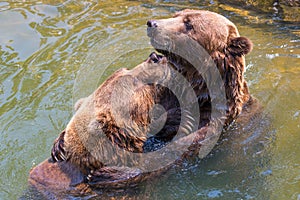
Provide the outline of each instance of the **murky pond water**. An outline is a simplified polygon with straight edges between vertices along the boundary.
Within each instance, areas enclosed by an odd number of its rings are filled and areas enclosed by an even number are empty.
[[[173,1],[103,1],[97,3],[93,1],[45,1],[0,2],[0,156],[0,199],[15,199],[21,197],[26,189],[29,170],[49,156],[53,141],[68,122],[73,113],[73,103],[78,98],[87,95],[112,72],[121,67],[132,67],[144,60],[152,50],[146,35],[146,24],[147,19],[169,17],[177,10],[188,8],[208,9],[223,14],[237,25],[241,34],[252,39],[255,49],[246,57],[247,65],[246,77],[252,94],[258,98],[264,107],[264,117],[242,127],[232,127],[226,139],[204,160],[195,162],[180,169],[171,170],[167,175],[158,180],[143,184],[140,191],[136,194],[139,199],[300,199],[300,60],[300,23],[285,23],[269,15],[234,7],[214,1],[204,1],[200,3],[185,3]],[[113,196],[118,194],[107,194]]]

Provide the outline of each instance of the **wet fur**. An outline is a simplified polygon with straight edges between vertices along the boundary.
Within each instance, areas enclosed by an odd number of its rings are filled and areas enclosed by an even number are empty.
[[[219,70],[224,83],[227,101],[227,114],[225,122],[225,127],[231,124],[242,111],[244,105],[248,102],[251,97],[248,88],[246,80],[244,79],[245,63],[245,55],[249,53],[252,49],[252,43],[248,38],[239,36],[239,33],[235,25],[227,19],[219,14],[207,11],[191,10],[184,10],[175,14],[173,18],[156,20],[156,27],[148,27],[148,34],[154,43],[166,35],[176,35],[179,39],[182,35],[186,35],[200,44],[204,48],[214,61]],[[164,50],[156,49],[166,56],[173,68],[181,73],[191,84],[198,98],[198,103],[200,107],[201,119],[200,118],[199,129],[210,121],[211,105],[209,92],[206,84],[203,78],[193,66],[183,58],[179,56]]]
[[[153,150],[151,146],[145,147],[147,139],[147,135],[158,127],[164,119],[158,118],[153,118],[150,111],[155,104],[165,105],[167,123],[162,128],[161,132],[168,133],[163,139],[170,140],[175,134],[176,130],[172,124],[177,124],[180,119],[180,111],[177,110],[176,100],[168,90],[160,85],[159,82],[155,83],[144,84],[149,76],[156,76],[163,81],[170,79],[170,69],[165,58],[162,58],[159,62],[151,56],[144,62],[131,70],[121,69],[116,72],[103,83],[93,94],[86,98],[79,100],[75,105],[76,112],[67,127],[54,142],[51,154],[54,161],[65,161],[70,162],[80,167],[82,172],[87,175],[96,170],[100,170],[108,164],[113,165],[117,165],[119,160],[122,159],[122,155],[111,155],[109,164],[105,162],[100,158],[105,157],[105,153],[113,149],[106,149],[107,138],[112,146],[117,146],[122,149],[126,149],[128,152],[139,153]],[[121,105],[116,111],[112,110],[111,100],[114,100],[116,104]],[[125,95],[124,97],[114,98],[112,92],[114,89],[116,94],[121,94]],[[122,106],[127,97],[129,97],[128,105]],[[128,116],[124,116],[127,106],[129,111]],[[91,145],[94,149],[86,149]],[[158,67],[164,70],[157,70]],[[170,100],[175,101],[172,104]],[[148,126],[151,122],[152,126]]]
[[[105,163],[100,160],[95,158],[85,146],[82,141],[88,141],[91,132],[87,131],[88,127],[93,129],[92,134],[99,136],[99,140],[94,144],[95,150],[99,152],[103,151],[101,142],[103,142],[100,136],[103,132],[112,143],[130,152],[142,152],[153,151],[152,146],[156,143],[159,145],[172,140],[178,130],[181,116],[184,112],[177,102],[176,98],[172,92],[158,84],[147,85],[139,88],[134,93],[130,110],[130,116],[132,123],[128,124],[124,118],[125,127],[119,127],[116,123],[114,116],[112,115],[110,106],[111,90],[119,79],[126,75],[127,71],[123,69],[116,72],[97,89],[91,96],[79,101],[76,105],[77,111],[64,132],[60,136],[54,143],[52,151],[52,157],[54,161],[61,161],[65,160],[79,167],[86,176],[91,175],[102,178],[101,172],[105,171]],[[174,18],[168,19],[178,22],[168,26],[160,26],[165,20],[158,20],[158,33],[151,38],[160,36],[167,32],[187,35],[196,41],[205,48],[216,64],[224,82],[227,101],[227,107],[226,118],[224,128],[232,123],[242,111],[244,106],[248,103],[251,98],[245,79],[244,81],[245,61],[244,55],[248,53],[252,50],[252,44],[250,40],[244,37],[240,37],[235,25],[221,15],[206,11],[185,10],[175,14]],[[167,57],[168,63],[156,63],[155,59],[151,58],[151,64],[157,64],[157,67],[167,66],[165,71],[168,75],[167,69],[174,69],[181,73],[191,84],[198,98],[198,102],[191,102],[191,104],[197,103],[200,108],[201,117],[197,126],[199,133],[195,139],[189,150],[194,156],[199,152],[200,146],[197,142],[205,138],[206,130],[211,118],[211,107],[210,96],[206,85],[202,77],[192,65],[182,58],[169,52],[159,51]],[[149,113],[154,104],[161,104],[167,111],[166,122],[159,133],[149,138],[147,134],[152,131],[147,128],[152,119]],[[117,156],[111,160],[111,164],[122,158]],[[129,79],[134,81],[136,75],[132,73]],[[158,126],[163,119],[156,119]],[[186,127],[190,132],[195,130],[190,127]],[[102,174],[109,174],[109,171]],[[137,66],[134,70],[141,66]]]

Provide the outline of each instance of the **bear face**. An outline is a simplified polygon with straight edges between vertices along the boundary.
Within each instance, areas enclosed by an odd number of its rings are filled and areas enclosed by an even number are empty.
[[[147,32],[151,40],[151,44],[156,48],[156,50],[166,56],[171,66],[176,70],[184,75],[187,80],[191,83],[195,92],[199,98],[200,112],[202,116],[199,122],[208,122],[210,119],[211,106],[209,92],[206,84],[203,78],[203,74],[199,73],[197,67],[188,62],[187,59],[175,53],[182,46],[191,45],[190,50],[186,51],[186,57],[190,57],[191,53],[195,54],[194,49],[189,40],[193,41],[200,45],[206,53],[211,57],[219,71],[224,83],[227,102],[227,116],[225,122],[225,126],[229,125],[241,112],[244,104],[248,102],[250,96],[246,82],[244,78],[245,64],[245,60],[244,55],[248,53],[252,50],[252,43],[248,38],[240,37],[239,33],[235,25],[225,17],[213,12],[198,10],[184,10],[175,14],[172,18],[156,20],[151,20],[146,23],[148,27]],[[208,59],[199,51],[199,58],[194,59]],[[206,123],[202,123],[199,128]]]
[[[252,45],[249,39],[243,38],[239,38],[240,36],[238,31],[236,27],[233,23],[223,16],[213,12],[202,10],[191,10],[187,9],[176,13],[172,18],[157,20],[151,20],[147,22],[148,30],[148,36],[150,36],[152,40],[159,37],[170,36],[174,34],[183,37],[179,35],[187,35],[191,38],[198,42],[209,54],[215,51],[223,52],[227,48],[234,54],[240,55],[244,55],[248,53],[252,50]]]

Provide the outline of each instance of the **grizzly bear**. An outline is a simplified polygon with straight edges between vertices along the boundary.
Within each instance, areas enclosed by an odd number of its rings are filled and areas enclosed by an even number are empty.
[[[221,131],[216,126],[221,125],[222,130],[232,124],[245,109],[250,113],[249,108],[256,101],[250,94],[244,77],[245,65],[245,55],[252,50],[252,43],[248,38],[240,36],[236,26],[226,18],[214,12],[199,10],[184,10],[175,14],[173,18],[157,20],[151,20],[147,22],[147,33],[151,40],[152,45],[161,55],[152,53],[146,61],[131,70],[121,69],[116,72],[110,77],[92,94],[88,97],[78,101],[75,106],[76,112],[65,129],[55,141],[51,153],[52,160],[47,162],[44,166],[48,167],[52,161],[55,166],[59,162],[74,166],[79,170],[74,171],[86,185],[90,185],[103,187],[103,183],[134,182],[143,180],[145,174],[150,175],[139,170],[136,160],[143,161],[144,156],[153,152],[158,152],[165,148],[174,149],[174,154],[178,155],[172,163],[177,163],[186,157],[198,155],[202,158],[208,154],[217,141]],[[220,75],[221,84],[216,81],[216,86],[224,89],[224,105],[212,104],[220,95],[212,93],[210,82],[215,80],[210,73],[211,66],[210,59]],[[187,143],[180,155],[176,154],[178,149],[170,145],[174,140],[179,147],[183,143]],[[199,70],[199,66],[193,66],[195,59],[201,63],[203,70]],[[195,46],[199,45],[208,57],[203,56]],[[34,170],[30,173],[36,178],[38,170]],[[215,116],[214,112],[219,109],[219,115]],[[202,72],[208,72],[208,76]],[[184,52],[179,53],[184,48]]]
[[[184,37],[187,36],[201,45],[213,60],[223,80],[226,94],[227,104],[227,116],[225,126],[229,125],[241,112],[243,107],[251,98],[244,76],[245,66],[245,55],[252,50],[252,42],[247,38],[239,36],[239,32],[234,24],[226,18],[218,14],[208,11],[184,10],[175,14],[173,18],[158,20],[151,20],[147,22],[148,28],[148,36],[151,38],[151,42],[154,47],[159,45],[163,42],[164,46],[169,45],[172,49],[172,40],[180,40]],[[161,49],[156,49],[167,57],[169,63],[184,76],[187,80],[193,84],[192,86],[199,99],[200,110],[210,108],[210,98],[207,86],[198,70],[185,59],[171,52]],[[203,118],[200,122],[204,120]]]
[[[159,126],[158,120],[153,118],[151,111],[156,104],[160,103],[160,99],[163,99],[166,88],[159,85],[165,81],[172,78],[166,58],[152,53],[147,60],[134,68],[130,70],[122,68],[117,71],[110,77],[92,94],[88,97],[79,100],[75,105],[76,112],[66,128],[55,141],[52,150],[52,157],[54,161],[59,161],[66,160],[79,166],[83,173],[87,174],[92,171],[101,170],[102,173],[105,165],[116,166],[125,155],[116,153],[114,149],[115,145],[129,152],[136,153],[141,153],[145,152],[144,145],[147,139],[147,135],[154,132],[154,125]],[[174,104],[170,104],[169,108],[166,108],[166,117],[171,115],[169,112],[175,113],[170,108]],[[173,120],[177,119],[173,113]],[[111,143],[112,146],[106,145]]]
[[[152,53],[147,60],[130,70],[124,68],[120,69],[114,73],[92,94],[88,97],[78,100],[74,107],[76,112],[66,128],[55,141],[52,150],[52,158],[41,163],[30,172],[30,177],[29,181],[30,185],[44,193],[45,190],[53,191],[60,192],[68,191],[74,194],[90,191],[88,186],[95,185],[99,188],[111,187],[115,188],[128,186],[131,179],[134,183],[143,178],[139,169],[126,167],[118,167],[118,159],[122,159],[123,154],[115,154],[114,148],[109,152],[110,146],[104,144],[108,142],[132,152],[143,152],[143,144],[147,138],[147,133],[151,127],[147,127],[153,118],[150,115],[150,111],[156,100],[160,98],[158,95],[163,90],[156,86],[161,82],[170,79],[170,68],[168,67],[166,58]],[[99,173],[98,179],[92,181],[91,173]],[[121,98],[117,99],[120,95],[125,95]],[[105,133],[105,138],[100,135]],[[105,157],[110,160],[106,162]],[[87,149],[90,147],[94,149]]]

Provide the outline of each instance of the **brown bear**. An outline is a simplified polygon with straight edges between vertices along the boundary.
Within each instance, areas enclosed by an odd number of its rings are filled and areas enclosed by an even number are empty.
[[[113,166],[117,165],[123,155],[118,154],[112,149],[116,146],[129,152],[136,153],[141,153],[145,152],[144,145],[149,134],[154,132],[154,125],[159,124],[153,122],[160,122],[152,117],[152,111],[154,106],[160,102],[160,99],[164,99],[166,89],[159,84],[171,78],[170,68],[167,64],[166,58],[152,53],[146,61],[130,70],[123,68],[117,71],[110,77],[92,94],[88,97],[79,100],[75,105],[76,112],[66,128],[55,141],[52,150],[52,157],[54,161],[61,161],[66,160],[81,168],[82,172],[87,175],[93,171],[100,170],[103,174],[104,167],[108,165]],[[170,117],[170,112],[174,113],[169,107],[165,110]],[[173,113],[173,121],[177,119]],[[107,145],[104,145],[111,142],[112,146]],[[107,160],[104,162],[105,156]]]
[[[105,145],[105,143],[110,143],[130,152],[143,152],[143,145],[147,138],[147,134],[152,127],[146,126],[155,121],[151,115],[151,110],[157,100],[164,89],[157,86],[160,82],[170,79],[170,70],[165,57],[152,53],[147,60],[130,70],[124,68],[120,69],[114,73],[92,94],[88,97],[78,100],[74,107],[76,112],[65,129],[55,141],[52,150],[52,159],[46,160],[30,171],[29,184],[39,191],[48,195],[53,194],[49,191],[60,194],[68,191],[73,194],[84,193],[90,193],[90,185],[102,188],[110,187],[117,188],[130,185],[131,182],[135,183],[143,179],[140,169],[125,167],[118,167],[118,161],[125,155],[116,153],[113,148],[109,151],[110,145]],[[98,177],[95,181],[92,175]],[[105,157],[110,160],[106,162]],[[121,99],[119,95],[123,95]]]
[[[223,16],[213,12],[200,10],[193,10],[187,9],[175,14],[172,18],[156,20],[151,20],[146,23],[148,27],[147,32],[153,47],[168,59],[168,65],[179,73],[189,82],[195,93],[197,98],[196,102],[186,98],[185,99],[191,105],[192,109],[196,109],[195,102],[199,107],[199,120],[196,125],[195,136],[193,143],[183,157],[187,156],[187,154],[197,154],[201,157],[204,157],[216,143],[219,136],[216,132],[220,132],[220,126],[225,130],[245,110],[241,118],[246,119],[259,109],[259,104],[255,98],[250,95],[247,84],[244,78],[245,66],[245,55],[252,51],[252,43],[248,38],[240,36],[237,28],[233,23]],[[222,96],[222,92],[215,94],[212,90],[213,87],[224,87],[225,102],[212,104],[219,98],[216,96]],[[165,137],[164,133],[155,134],[155,138]],[[215,117],[216,112],[220,112],[217,118]],[[217,68],[217,73],[213,70],[210,68]],[[219,74],[220,79],[213,77]],[[181,111],[188,109],[180,107]]]
[[[243,107],[251,98],[244,76],[245,66],[245,60],[244,56],[252,50],[252,44],[250,40],[244,37],[240,37],[239,33],[236,27],[233,23],[223,16],[209,11],[195,10],[184,10],[175,14],[173,18],[158,20],[152,20],[147,22],[148,28],[148,35],[151,39],[152,45],[157,46],[164,41],[164,46],[173,44],[167,44],[175,40],[179,41],[183,37],[187,36],[200,44],[211,57],[219,71],[224,83],[227,101],[227,117],[225,126],[231,123],[237,116],[241,112]],[[199,71],[184,58],[166,50],[156,49],[166,56],[170,64],[177,70],[185,76],[187,80],[193,84],[192,86],[199,97],[199,107],[205,109],[210,107],[210,99],[209,92]],[[170,39],[166,39],[166,36],[173,37]],[[169,49],[174,47],[170,46]]]
[[[244,110],[248,110],[256,100],[250,96],[246,81],[244,80],[245,62],[244,56],[252,50],[252,44],[250,40],[240,36],[236,27],[233,23],[224,17],[214,12],[199,10],[184,10],[175,14],[173,18],[157,20],[151,20],[147,22],[149,36],[152,44],[163,56],[154,53],[144,62],[131,70],[122,69],[117,71],[100,86],[92,95],[79,101],[75,106],[76,112],[66,128],[55,141],[51,152],[53,164],[49,160],[44,165],[46,169],[55,164],[55,169],[59,170],[58,161],[64,165],[69,165],[76,168],[72,177],[80,177],[76,179],[87,185],[112,186],[107,183],[134,182],[143,180],[145,174],[149,175],[151,173],[143,173],[136,167],[135,158],[143,159],[143,155],[161,150],[176,138],[179,146],[183,141],[189,144],[182,155],[175,159],[174,164],[187,156],[200,155],[204,158],[218,140],[217,128],[213,125],[221,121],[222,128],[228,127]],[[214,119],[212,102],[216,97],[209,89],[207,80],[214,80],[204,78],[205,74],[201,73],[197,67],[192,64],[193,60],[187,58],[196,52],[192,45],[187,47],[192,49],[188,51],[183,47],[194,42],[201,46],[213,62],[219,72],[222,84],[218,87],[224,87],[225,105],[218,105],[223,112],[218,119]],[[210,67],[208,59],[201,57],[199,51],[199,59],[204,67]],[[42,165],[31,172],[31,177],[37,178]],[[179,54],[181,48],[185,50],[185,55]],[[127,166],[119,166],[120,161]],[[115,150],[116,145],[121,151]],[[183,82],[188,82],[188,88]],[[129,158],[125,162],[123,157]]]

